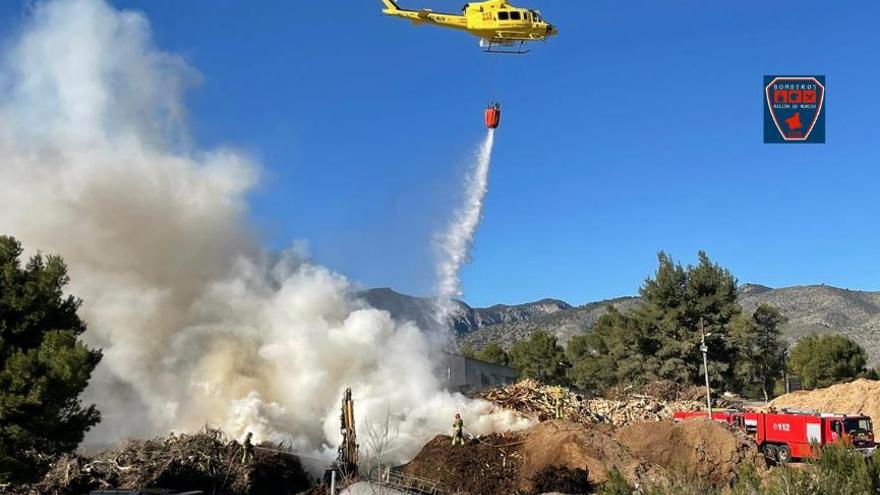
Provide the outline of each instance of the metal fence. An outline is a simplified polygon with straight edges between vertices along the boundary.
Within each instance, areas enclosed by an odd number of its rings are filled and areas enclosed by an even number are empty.
[[[389,467],[374,468],[370,473],[370,481],[377,484],[391,488],[395,490],[409,494],[418,495],[441,495],[444,493],[438,489],[438,482],[431,480],[408,475],[397,469],[392,469]]]

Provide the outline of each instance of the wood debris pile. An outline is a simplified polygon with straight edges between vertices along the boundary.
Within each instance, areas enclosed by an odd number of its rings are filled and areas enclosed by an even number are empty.
[[[556,387],[547,386],[535,380],[528,379],[505,387],[483,390],[476,397],[493,403],[502,408],[516,411],[524,415],[543,421],[555,418]],[[584,424],[592,424],[605,422],[603,416],[584,406],[583,400],[570,393],[564,393],[563,413],[566,419]]]
[[[207,429],[199,434],[174,436],[144,441],[131,441],[119,449],[103,453],[93,458],[76,455],[65,455],[57,460],[42,481],[30,487],[24,487],[14,493],[24,494],[59,495],[88,493],[93,490],[133,490],[159,488],[180,491],[200,490],[206,494],[229,495],[241,495],[261,493],[290,494],[301,492],[309,487],[309,481],[297,457],[257,448],[253,459],[243,460],[243,446],[235,440],[227,440],[219,430]]]
[[[670,380],[656,380],[637,387],[633,385],[620,385],[609,389],[603,392],[602,396],[609,399],[617,399],[624,400],[632,395],[643,395],[652,397],[659,400],[671,402],[684,401],[691,401],[700,402],[705,401],[705,388],[700,386],[695,385],[685,386]]]
[[[587,398],[564,390],[563,395],[563,413],[564,419],[584,424],[610,424],[618,427],[640,422],[671,420],[674,412],[696,410],[702,407],[702,403],[689,400],[670,401],[643,394],[629,393],[619,393],[615,399],[599,398]],[[537,381],[528,379],[502,388],[491,389],[480,392],[477,397],[494,403],[500,407],[513,410],[530,417],[543,421],[555,418],[556,387],[547,386]]]

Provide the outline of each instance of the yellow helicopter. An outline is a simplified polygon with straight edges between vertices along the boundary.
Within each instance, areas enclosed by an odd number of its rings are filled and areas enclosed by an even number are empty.
[[[429,9],[413,10],[401,9],[394,0],[382,0],[385,5],[384,14],[409,19],[416,25],[431,24],[447,28],[462,30],[480,38],[480,45],[486,53],[501,53],[524,54],[529,52],[525,48],[525,42],[542,41],[558,34],[557,28],[545,21],[537,10],[513,7],[507,0],[492,0],[468,3],[462,8],[462,15],[434,12]]]

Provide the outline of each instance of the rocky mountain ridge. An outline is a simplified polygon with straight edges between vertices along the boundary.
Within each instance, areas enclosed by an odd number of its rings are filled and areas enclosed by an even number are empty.
[[[744,311],[751,312],[761,304],[768,304],[778,308],[788,320],[782,329],[785,339],[792,344],[805,335],[815,332],[821,334],[837,333],[847,335],[865,348],[873,365],[880,363],[880,292],[855,291],[824,285],[799,286],[776,289],[756,284],[745,284],[739,287],[739,299]],[[454,301],[459,309],[452,325],[460,342],[478,349],[493,341],[508,347],[539,329],[551,332],[564,343],[575,335],[588,332],[610,304],[623,311],[634,308],[641,300],[637,297],[622,297],[585,304],[576,307],[558,299],[548,299],[517,305],[497,305],[487,308],[473,308],[461,301]],[[413,321],[422,328],[437,328],[433,318],[434,302],[431,298],[420,298],[401,294],[387,288],[362,291],[357,295],[374,307],[389,311],[395,318]]]
[[[498,325],[510,324],[568,311],[575,308],[561,300],[547,298],[538,301],[515,305],[506,305],[500,304],[485,308],[474,308],[459,300],[453,301],[457,308],[454,313],[452,326],[456,334],[460,336],[472,333],[482,328]],[[413,321],[422,329],[431,329],[436,327],[435,308],[435,299],[405,295],[388,288],[377,288],[358,292],[357,296],[365,301],[373,307],[389,311],[395,319]]]

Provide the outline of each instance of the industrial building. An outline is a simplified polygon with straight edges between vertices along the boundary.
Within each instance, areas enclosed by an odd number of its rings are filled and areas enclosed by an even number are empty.
[[[446,388],[452,391],[464,393],[469,393],[488,388],[507,385],[517,382],[518,371],[512,368],[467,357],[461,355],[448,353],[444,354],[445,362],[442,371],[445,375]]]

